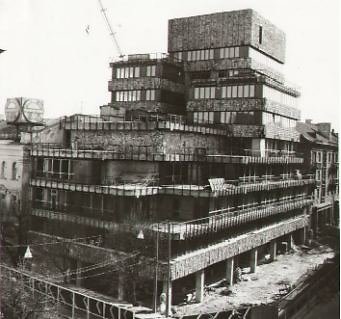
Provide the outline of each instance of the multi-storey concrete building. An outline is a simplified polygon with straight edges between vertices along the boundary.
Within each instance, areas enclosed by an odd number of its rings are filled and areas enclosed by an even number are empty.
[[[268,253],[275,259],[279,242],[304,241],[312,201],[311,197],[315,181],[312,175],[301,174],[305,168],[303,155],[298,153],[300,137],[295,128],[301,112],[296,108],[299,92],[287,84],[281,71],[285,58],[285,34],[251,9],[169,20],[168,56],[155,58],[148,55],[129,56],[127,60],[112,63],[112,80],[108,83],[112,96],[109,104],[101,107],[101,118],[78,115],[61,120],[59,124],[42,131],[39,135],[39,142],[32,149],[33,166],[32,187],[32,238],[49,238],[53,235],[64,238],[100,236],[99,240],[72,244],[64,253],[68,258],[68,268],[76,268],[76,282],[92,289],[96,288],[124,299],[124,288],[136,292],[135,298],[151,305],[150,291],[157,295],[164,291],[167,296],[168,313],[172,303],[178,303],[187,290],[196,289],[196,301],[202,301],[205,284],[218,275],[232,285],[234,268],[247,262],[255,272],[259,261]],[[82,273],[82,268],[106,261],[102,268]]]

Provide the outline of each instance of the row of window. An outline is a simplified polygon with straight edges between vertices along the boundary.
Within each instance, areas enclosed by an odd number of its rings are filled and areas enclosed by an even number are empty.
[[[322,163],[323,161],[323,152],[321,151],[312,151],[311,156],[311,163]],[[329,163],[337,162],[338,158],[337,159],[338,154],[335,152],[327,152],[326,155],[325,160]]]
[[[196,87],[198,88],[194,88],[194,98],[197,99],[214,99],[216,95],[216,87]]]
[[[262,116],[263,116],[262,123],[265,124],[275,124],[281,127],[286,128],[292,128],[296,127],[296,120],[281,116],[281,115],[274,114],[266,112],[264,112]]]
[[[258,125],[262,124],[275,123],[282,127],[296,127],[296,121],[282,116],[269,113],[265,112],[262,112],[262,119],[260,113],[260,112],[249,111],[245,111],[235,112],[223,111],[225,112],[193,112],[193,123],[210,124],[258,124]],[[220,114],[215,116],[213,113]]]
[[[141,94],[142,90],[130,90],[128,91],[116,91],[115,94],[116,101],[120,102],[125,101],[123,102],[132,101],[141,101]],[[145,100],[150,101],[154,101],[156,96],[155,92],[157,91],[153,89],[147,89],[149,90],[144,90],[145,92]]]
[[[129,78],[140,77],[140,67],[123,67],[121,68],[117,68],[116,71],[116,77],[117,79],[122,78]]]
[[[135,67],[129,66],[131,67],[125,67],[117,68],[116,71],[116,77],[117,79],[124,78],[133,78],[140,77],[141,72],[141,67],[137,66]],[[146,76],[148,77],[155,76],[156,74],[156,65],[148,65],[146,68]]]
[[[233,86],[227,86],[221,87],[221,97],[224,98],[235,98],[250,97],[254,97],[255,95],[255,86],[253,85],[235,85]]]
[[[264,98],[268,98],[275,102],[276,102],[289,106],[293,107],[297,107],[297,103],[298,99],[295,97],[282,92],[270,87],[269,87],[265,85],[263,87],[263,96]]]
[[[187,51],[187,61],[196,61],[205,60],[209,60],[214,58],[214,50],[212,49],[201,49],[203,50]]]
[[[0,178],[3,179],[7,179],[7,163],[4,161],[2,161],[1,165]],[[12,180],[16,180],[18,179],[17,172],[17,163],[13,161],[12,166],[11,178]]]
[[[255,97],[255,85],[249,84],[251,85],[237,85],[225,86],[221,87],[221,91],[220,98],[242,98]],[[263,84],[263,94],[259,98],[263,97],[268,98],[275,102],[279,103],[293,107],[297,107],[297,98],[284,93],[269,87]],[[216,91],[217,87],[210,86],[212,87],[194,87],[194,99],[212,99],[216,98]]]
[[[248,47],[248,54],[246,54],[247,51],[245,49],[245,53],[242,54],[239,46],[229,47],[219,48],[219,58],[222,59],[240,58],[241,57],[247,58],[248,57],[271,68],[280,70],[283,65],[270,57],[255,49],[251,47]],[[199,50],[196,50],[180,52],[175,52],[173,55],[175,60],[182,61],[182,60],[191,61],[210,60],[214,59],[214,49],[203,49]]]
[[[239,47],[229,47],[227,48],[220,48],[219,55],[219,56],[221,59],[228,58],[240,58]]]

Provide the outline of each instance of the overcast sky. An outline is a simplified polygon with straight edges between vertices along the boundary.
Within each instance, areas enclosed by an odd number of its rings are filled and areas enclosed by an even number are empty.
[[[97,0],[0,0],[0,48],[8,50],[0,56],[0,113],[3,113],[5,104],[7,98],[21,96],[44,99],[46,117],[55,117],[79,112],[99,114],[99,106],[110,102],[106,84],[110,77],[109,59],[118,55],[112,43],[100,12]],[[301,88],[300,108],[302,112],[302,119],[310,118],[316,121],[330,121],[338,130],[340,97],[339,92],[339,40],[340,36],[339,19],[339,0],[285,0],[280,1],[268,0],[102,0],[112,24],[117,33],[117,38],[124,54],[159,52],[167,52],[167,23],[170,18],[249,8],[253,8],[284,31],[287,37],[286,59],[285,72],[288,80],[298,84]],[[89,24],[89,35],[85,30]]]

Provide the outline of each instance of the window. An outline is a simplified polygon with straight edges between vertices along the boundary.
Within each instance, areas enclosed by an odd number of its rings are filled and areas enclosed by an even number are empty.
[[[240,58],[239,47],[229,47],[227,48],[221,48],[219,52],[219,55],[221,59],[230,58]]]
[[[254,97],[254,91],[255,93],[254,85],[239,85],[237,86],[233,86],[221,87],[221,98],[237,98]]]
[[[194,98],[197,99],[214,99],[215,97],[215,92],[216,88],[214,87],[197,87],[199,88],[194,88]]]
[[[261,26],[259,26],[259,44],[262,44],[263,36],[263,27]]]
[[[122,67],[116,69],[116,77],[117,79],[122,78],[130,78],[139,77],[140,75],[140,67]]]
[[[116,91],[115,93],[115,97],[117,102],[136,101],[140,101],[141,99],[141,91],[139,90],[133,90],[129,91]]]
[[[12,180],[16,180],[17,178],[17,163],[15,162],[13,162],[12,167]]]
[[[203,123],[208,124],[206,123],[213,124],[214,122],[214,112],[194,112],[193,115],[193,122],[196,123]]]
[[[321,170],[316,170],[316,180],[319,181],[321,180]]]
[[[155,99],[155,90],[146,90],[146,100],[149,101],[154,101]]]
[[[297,105],[297,100],[299,100],[295,97],[277,90],[268,86],[264,85],[263,88],[263,97],[271,100],[278,103],[293,107],[296,107]]]
[[[1,164],[1,172],[0,176],[2,179],[6,179],[6,163],[4,160]]]
[[[214,58],[214,50],[212,49],[204,49],[200,50],[192,51],[187,51],[187,61],[196,61],[205,60],[209,60]]]
[[[150,77],[148,76],[155,76],[156,74],[156,65],[149,65],[148,67],[147,65],[146,76]]]
[[[176,52],[175,51],[174,56],[175,61],[182,61],[182,52]]]
[[[319,163],[323,162],[322,161],[322,155],[320,151],[318,152],[317,153],[316,162]]]

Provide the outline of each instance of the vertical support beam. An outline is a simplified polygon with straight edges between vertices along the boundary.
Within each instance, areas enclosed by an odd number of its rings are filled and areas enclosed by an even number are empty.
[[[303,245],[304,244],[306,243],[307,231],[306,227],[305,227],[299,230],[299,243]]]
[[[169,312],[164,315],[169,316],[171,314],[172,300],[172,282],[168,282],[167,278],[166,280],[163,281],[163,293],[169,298],[166,298],[166,313],[167,311]]]
[[[259,249],[255,248],[251,250],[250,257],[250,271],[251,273],[255,273],[257,268],[258,256],[258,250]]]
[[[123,273],[119,272],[118,274],[118,278],[117,295],[119,300],[124,300],[125,296],[124,281],[125,283],[124,277],[125,277]]]
[[[270,242],[270,259],[271,261],[275,261],[277,258],[277,243],[276,239],[275,239]]]
[[[72,292],[72,314],[71,318],[74,319],[75,317],[75,294],[76,293]]]
[[[204,294],[204,289],[205,275],[204,270],[199,270],[201,271],[196,272],[195,276],[196,280],[196,301],[200,303],[203,302]]]
[[[56,303],[57,313],[59,313],[60,309],[60,288],[57,284],[57,298]]]
[[[234,280],[233,282],[234,276],[234,258],[232,257],[226,260],[226,279],[227,283],[229,286],[233,286]]]
[[[76,286],[79,287],[81,286],[81,281],[82,283],[81,277],[81,273],[80,269],[82,265],[80,261],[78,259],[76,262]]]
[[[288,252],[291,250],[294,244],[293,237],[292,233],[288,235],[287,244],[288,242]]]

